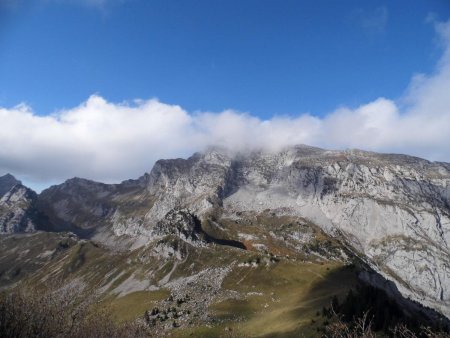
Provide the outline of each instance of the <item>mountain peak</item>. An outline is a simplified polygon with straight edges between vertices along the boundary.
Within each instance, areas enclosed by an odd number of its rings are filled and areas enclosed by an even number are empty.
[[[7,180],[13,180],[17,182],[21,182],[17,180],[12,174],[8,173],[4,174],[6,175],[0,176],[0,181]]]
[[[0,177],[0,197],[2,196],[9,191],[13,187],[16,185],[21,184],[21,181],[17,180],[14,176],[8,173]]]

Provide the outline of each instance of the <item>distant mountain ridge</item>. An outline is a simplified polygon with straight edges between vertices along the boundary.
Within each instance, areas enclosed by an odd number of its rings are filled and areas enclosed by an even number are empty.
[[[239,224],[246,224],[247,214],[260,215],[269,212],[278,217],[286,216],[306,219],[347,245],[376,271],[393,282],[403,295],[432,308],[450,318],[450,164],[425,160],[405,155],[381,154],[358,150],[332,151],[306,146],[295,146],[276,152],[257,151],[239,152],[213,147],[202,153],[197,153],[187,159],[159,160],[149,173],[136,180],[125,181],[120,184],[105,184],[77,178],[71,179],[60,185],[50,187],[37,196],[10,175],[0,177],[0,228],[4,234],[41,229],[49,231],[69,231],[111,245],[120,240],[128,248],[134,248],[159,239],[166,234],[161,225],[174,226],[167,218],[173,211],[186,210],[210,227],[209,231],[219,232],[222,238],[238,240],[213,225],[224,219],[233,219]],[[176,231],[186,231],[186,239],[194,236],[191,226]]]

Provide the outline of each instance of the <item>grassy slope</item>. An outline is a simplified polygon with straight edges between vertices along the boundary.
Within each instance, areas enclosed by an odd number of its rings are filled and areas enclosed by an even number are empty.
[[[324,306],[328,306],[333,295],[344,296],[356,281],[356,275],[354,271],[337,263],[319,264],[292,262],[287,261],[279,263],[268,269],[264,267],[252,268],[237,268],[224,280],[224,287],[231,290],[236,290],[248,295],[246,299],[234,300],[228,300],[212,305],[211,310],[219,324],[210,328],[202,327],[176,332],[176,336],[184,337],[189,336],[218,337],[225,334],[226,327],[239,334],[258,337],[282,337],[317,336],[316,328],[320,326],[321,317],[316,315]]]
[[[317,336],[317,328],[321,326],[322,318],[316,315],[325,306],[329,305],[332,296],[337,295],[343,297],[356,282],[357,276],[354,270],[337,261],[322,259],[313,253],[309,252],[311,247],[331,253],[338,251],[341,244],[329,237],[311,223],[291,217],[274,217],[267,213],[260,215],[245,215],[246,221],[238,223],[225,219],[219,221],[229,239],[237,239],[238,233],[247,233],[257,237],[256,242],[265,244],[265,251],[282,257],[279,262],[267,266],[262,264],[257,267],[243,267],[235,266],[223,283],[223,289],[238,291],[242,297],[238,299],[230,299],[213,304],[210,309],[216,324],[188,329],[174,331],[175,336],[186,337],[194,336],[209,337],[219,337],[227,334],[226,328],[237,335],[261,337],[282,337]],[[286,236],[291,230],[312,234],[313,240],[300,251],[292,246]],[[257,253],[250,240],[245,243],[251,251],[245,252],[237,261],[253,260],[258,256],[263,258],[262,252]]]
[[[167,289],[159,289],[161,290],[149,291],[136,291],[125,295],[121,297],[112,296],[104,300],[102,306],[108,307],[112,313],[113,317],[120,322],[124,322],[136,319],[142,317],[145,311],[153,308],[157,303],[157,302],[166,298],[171,294]]]
[[[356,276],[353,271],[336,262],[320,263],[302,262],[292,259],[283,259],[279,262],[266,266],[262,264],[257,267],[240,267],[236,265],[223,282],[223,289],[238,291],[241,295],[242,299],[230,299],[211,305],[210,310],[215,322],[214,327],[200,327],[182,330],[178,329],[174,330],[175,336],[206,336],[216,337],[225,333],[225,326],[246,335],[274,337],[298,336],[299,332],[309,335],[315,331],[316,325],[311,326],[311,319],[316,319],[316,312],[321,310],[324,305],[328,305],[332,295],[344,295],[355,281]],[[111,291],[131,275],[148,268],[147,264],[137,265],[137,256],[142,255],[142,251],[112,255],[103,249],[87,241],[76,245],[69,250],[62,261],[58,261],[50,270],[59,271],[69,279],[82,278],[92,286],[111,285],[107,290]],[[155,291],[138,291],[120,295],[111,293],[103,301],[101,305],[109,308],[119,321],[130,320],[142,316],[146,309],[150,309],[160,300],[168,297],[169,293],[165,288]],[[232,261],[231,257],[221,247],[215,247],[206,256],[196,252],[174,272],[174,278],[188,272],[187,268],[195,261],[199,269],[203,269],[208,261],[210,266],[219,266]],[[248,252],[232,250],[228,252],[241,262],[255,256],[255,252]],[[168,263],[160,266],[163,270],[171,270],[172,264]],[[42,278],[42,272],[33,278]]]
[[[33,234],[25,234],[0,236],[0,288],[5,287],[28,277],[47,265],[60,260],[76,243],[76,239],[64,233],[53,233],[40,232]]]
[[[89,241],[81,241],[59,251],[58,256],[50,260],[27,280],[29,284],[35,286],[46,282],[47,278],[57,279],[61,278],[66,281],[82,280],[92,292],[99,289],[103,290],[102,300],[97,306],[101,308],[108,308],[117,320],[124,321],[141,317],[145,311],[156,305],[159,301],[168,297],[169,291],[163,288],[155,291],[137,290],[120,291],[121,284],[132,279],[139,281],[149,280],[149,285],[158,285],[158,281],[168,274],[176,263],[176,268],[172,271],[171,280],[193,275],[206,268],[213,267],[233,266],[231,273],[223,280],[222,289],[235,291],[240,295],[235,299],[222,300],[210,305],[211,327],[205,326],[173,330],[173,335],[183,337],[191,336],[216,337],[224,335],[226,326],[243,335],[264,337],[317,336],[316,329],[321,320],[316,314],[325,305],[329,305],[332,295],[344,295],[356,280],[356,273],[333,260],[319,259],[314,255],[299,253],[295,254],[292,246],[286,246],[286,241],[269,235],[268,230],[277,230],[276,224],[263,224],[269,221],[260,219],[254,224],[236,224],[232,222],[223,225],[235,240],[238,232],[242,231],[256,235],[266,248],[265,252],[245,251],[216,245],[205,248],[194,248],[182,242],[183,250],[188,254],[180,261],[169,259],[159,259],[152,256],[152,245],[130,252],[115,252]],[[39,251],[58,246],[59,237],[55,235],[40,234],[31,242],[27,240],[31,254]],[[255,267],[237,265],[260,258],[269,257],[269,252],[280,256],[279,262],[270,264],[262,263]],[[319,247],[330,239],[315,229],[302,225],[294,226],[314,233],[315,241]],[[278,219],[279,231],[285,232],[285,227],[292,227],[292,219]],[[0,268],[6,264],[4,259],[0,263]],[[46,243],[44,248],[37,243]],[[312,325],[312,320],[319,321]]]

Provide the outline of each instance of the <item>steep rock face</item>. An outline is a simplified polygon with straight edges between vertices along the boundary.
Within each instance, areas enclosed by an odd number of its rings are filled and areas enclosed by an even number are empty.
[[[319,151],[305,155],[299,147],[273,156],[271,160],[278,159],[278,168],[265,177],[259,169],[248,170],[246,177],[258,177],[257,181],[248,179],[246,184],[224,200],[224,207],[227,212],[250,210],[276,209],[308,218],[331,233],[340,233],[358,251],[363,254],[374,268],[393,281],[403,294],[441,311],[450,316],[450,253],[448,244],[450,240],[450,173],[446,164],[428,162],[420,159],[399,155],[384,155],[358,151],[347,151],[341,152]]]
[[[404,295],[450,315],[450,176],[449,165],[444,163],[432,163],[422,159],[401,155],[379,154],[355,150],[347,151],[329,151],[300,145],[277,153],[258,152],[235,154],[225,150],[214,148],[203,154],[197,154],[186,160],[159,161],[150,174],[147,188],[154,199],[153,207],[147,212],[143,222],[147,228],[158,222],[166,213],[175,208],[188,208],[201,217],[215,210],[232,217],[239,218],[238,213],[245,211],[262,212],[269,209],[281,214],[306,217],[332,234],[339,234],[365,258],[372,267],[394,282]]]
[[[112,231],[118,236],[126,234],[131,236],[142,235],[147,230],[143,228],[143,216],[151,209],[153,201],[147,189],[148,174],[137,180],[131,180],[125,181],[120,184],[105,184],[79,178],[72,178],[62,184],[50,187],[42,192],[39,196],[37,206],[39,211],[48,217],[48,230],[58,231],[69,230],[81,235],[89,236],[104,230]]]
[[[224,150],[221,152],[212,150],[204,154],[196,154],[186,160],[181,159],[171,160],[161,160],[156,163],[150,174],[148,184],[148,190],[155,199],[155,202],[152,208],[146,216],[150,222],[154,222],[160,219],[171,210],[188,207],[194,212],[201,213],[206,210],[222,206],[222,202],[221,198],[229,177],[232,164],[230,155]]]
[[[0,197],[7,193],[11,188],[18,184],[20,184],[22,183],[15,178],[15,177],[10,174],[5,174],[4,176],[0,176]]]
[[[16,180],[12,175],[7,174],[7,175],[0,177],[0,234],[8,234],[22,232],[32,232],[36,230],[36,215],[35,204],[37,197],[36,193],[22,185],[20,181]]]
[[[110,197],[114,192],[116,188],[112,185],[103,184],[83,179],[73,178],[60,185],[49,188],[41,193],[38,200],[38,208],[49,217],[50,222],[49,226],[51,230],[88,230],[103,225],[111,211],[112,207]]]
[[[213,212],[219,223],[221,216],[238,221],[245,212],[260,214],[269,210],[275,214],[308,219],[329,233],[343,239],[347,243],[378,272],[395,283],[402,294],[440,311],[450,317],[450,164],[429,162],[425,160],[402,155],[379,154],[355,150],[343,151],[331,151],[305,146],[298,146],[271,153],[260,151],[237,153],[215,147],[186,159],[162,160],[157,162],[151,172],[134,181],[127,181],[117,185],[109,185],[77,180],[49,189],[41,194],[38,203],[55,224],[67,224],[80,229],[110,229],[115,235],[142,238],[148,241],[158,237],[158,229],[165,233],[179,232],[180,237],[186,231],[186,239],[192,234],[189,229],[178,229],[168,218],[172,210],[187,209],[198,218],[208,218]],[[189,220],[177,224],[190,225]]]
[[[174,235],[187,242],[195,246],[203,246],[206,242],[203,237],[202,231],[198,219],[187,210],[172,210],[167,213],[163,219],[156,224],[152,231],[155,237],[163,237],[167,235]]]
[[[40,194],[38,204],[40,211],[44,213],[50,218],[52,230],[71,230],[80,234],[98,231],[107,228],[113,231],[115,235],[139,236],[154,237],[153,227],[171,211],[186,208],[197,214],[201,214],[206,210],[210,210],[221,206],[222,202],[221,198],[231,163],[227,156],[217,152],[211,152],[206,154],[196,154],[187,160],[182,159],[170,160],[161,160],[156,163],[150,174],[146,174],[137,180],[124,181],[120,184],[104,184],[78,178],[71,179],[60,185],[54,186],[45,190]]]

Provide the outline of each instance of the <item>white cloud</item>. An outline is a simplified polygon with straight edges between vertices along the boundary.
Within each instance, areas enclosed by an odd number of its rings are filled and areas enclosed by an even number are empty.
[[[11,172],[30,182],[52,182],[76,176],[111,182],[136,177],[150,170],[154,162],[159,158],[184,157],[209,145],[220,145],[237,149],[262,147],[270,149],[301,143],[331,148],[357,148],[387,152],[400,152],[419,156],[434,160],[450,161],[450,21],[446,23],[437,23],[436,27],[444,47],[443,55],[434,73],[429,75],[415,75],[400,104],[392,100],[380,98],[354,109],[342,107],[322,118],[306,114],[293,117],[276,117],[266,120],[245,113],[229,110],[220,113],[200,112],[193,114],[178,106],[161,103],[157,100],[142,100],[129,103],[112,103],[95,94],[80,106],[48,116],[41,116],[34,113],[31,108],[23,104],[13,108],[0,108],[0,172]]]

